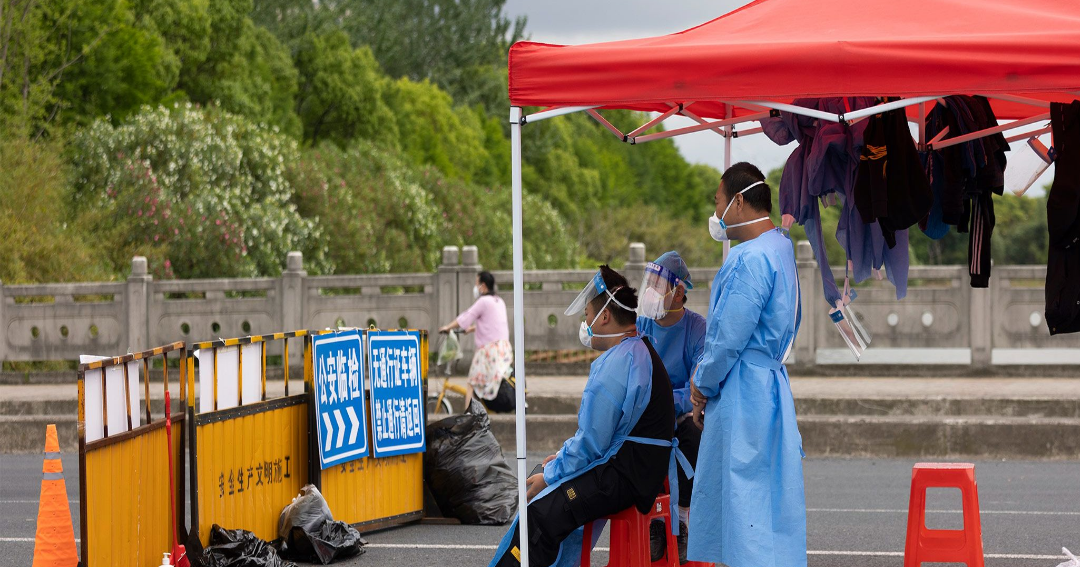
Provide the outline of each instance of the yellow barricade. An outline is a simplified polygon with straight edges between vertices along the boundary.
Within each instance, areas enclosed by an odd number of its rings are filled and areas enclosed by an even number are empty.
[[[173,525],[183,526],[185,494],[183,451],[186,396],[188,377],[184,364],[180,365],[180,399],[172,402],[172,447],[166,443],[165,415],[152,416],[150,374],[153,361],[162,360],[163,388],[168,391],[168,354],[177,350],[184,361],[184,343],[179,342],[146,351],[80,364],[78,371],[79,406],[78,410],[81,555],[85,567],[149,567],[160,564],[162,553],[171,551],[173,544]],[[169,451],[172,455],[176,505],[175,518],[170,518],[169,469]],[[143,388],[138,387],[141,373]]]
[[[213,523],[228,529],[244,529],[269,542],[277,537],[277,521],[283,507],[290,503],[309,479],[309,438],[308,395],[302,392],[290,395],[289,370],[285,362],[285,395],[270,400],[266,394],[266,349],[268,342],[283,341],[284,361],[289,359],[289,339],[308,336],[308,331],[292,332],[192,344],[185,364],[190,375],[195,376],[195,359],[199,359],[200,393],[198,407],[193,403],[190,411],[192,491],[192,526],[205,546]],[[189,397],[195,400],[193,380],[189,384]],[[309,372],[309,356],[305,355],[305,373]]]

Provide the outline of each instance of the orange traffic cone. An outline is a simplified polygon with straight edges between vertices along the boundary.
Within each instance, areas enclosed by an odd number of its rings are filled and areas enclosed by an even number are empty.
[[[33,560],[33,567],[75,567],[78,563],[73,527],[60,457],[56,426],[50,423],[47,427],[41,491]]]

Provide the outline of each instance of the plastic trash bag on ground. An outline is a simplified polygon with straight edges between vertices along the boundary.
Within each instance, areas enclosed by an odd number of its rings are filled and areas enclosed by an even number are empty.
[[[333,521],[332,514],[325,500],[319,491],[314,485],[308,484],[302,488],[300,494],[284,507],[279,517],[278,528],[278,537],[287,538],[292,528],[297,527],[313,533],[317,532],[322,524],[327,521]]]
[[[1062,551],[1065,556],[1070,559],[1060,564],[1056,567],[1080,567],[1080,558],[1073,554],[1066,548],[1062,547]]]
[[[195,564],[205,567],[297,567],[295,563],[289,562],[282,559],[275,548],[269,543],[256,537],[253,533],[243,530],[226,530],[215,524],[211,529],[208,546],[204,549],[201,555],[193,557]]]
[[[452,331],[444,335],[441,342],[437,356],[437,366],[445,366],[445,372],[448,376],[451,372],[452,364],[453,363],[463,358],[457,334],[458,333]]]
[[[427,425],[426,429],[427,449],[424,461],[424,479],[444,516],[455,517],[465,524],[503,525],[513,518],[517,510],[516,480],[511,468],[504,458],[500,446],[490,430],[490,420],[482,405],[474,399],[468,411]]]
[[[336,560],[355,556],[364,552],[362,548],[366,543],[355,528],[344,522],[334,521],[330,510],[325,500],[315,486],[310,484],[303,487],[300,494],[282,510],[278,524],[279,546],[283,555],[296,560],[328,564]]]

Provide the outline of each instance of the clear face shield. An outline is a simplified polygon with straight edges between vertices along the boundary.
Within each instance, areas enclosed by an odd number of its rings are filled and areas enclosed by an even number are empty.
[[[671,271],[655,263],[650,262],[646,267],[641,286],[641,297],[639,301],[637,313],[641,316],[656,320],[663,318],[667,313],[678,310],[682,306],[674,306],[674,298],[678,287],[684,283]]]
[[[1018,196],[1024,195],[1027,191],[1049,167],[1054,160],[1054,148],[1048,148],[1036,137],[1031,137],[1023,145],[1012,152],[1009,158],[1009,165],[1006,169],[1004,179],[1006,188]]]
[[[570,316],[585,312],[586,307],[590,301],[601,294],[607,293],[607,287],[600,272],[598,270],[592,279],[572,302],[564,312],[565,315]]]
[[[592,341],[593,337],[605,338],[622,336],[627,333],[603,334],[594,334],[592,329],[593,325],[610,303],[614,303],[625,310],[633,312],[634,310],[624,305],[615,298],[614,292],[618,291],[621,287],[612,291],[608,289],[599,270],[593,278],[578,295],[563,314],[570,316],[585,312],[586,307],[593,299],[603,294],[607,294],[607,299],[603,307],[596,312],[592,321],[585,321],[584,314],[579,331],[579,339],[585,347],[592,348]]]
[[[845,273],[844,291],[841,298],[829,313],[830,317],[849,349],[858,362],[872,341],[872,337],[862,324],[858,316],[852,309],[851,304],[857,297],[856,291],[850,288],[850,281]],[[847,269],[851,270],[851,264],[849,260]]]

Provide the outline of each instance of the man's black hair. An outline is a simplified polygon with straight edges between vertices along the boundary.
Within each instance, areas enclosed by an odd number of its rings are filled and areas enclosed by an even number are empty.
[[[636,310],[638,302],[635,288],[630,287],[625,277],[605,264],[600,266],[599,270],[607,288],[613,293],[615,299],[630,310],[624,309],[613,301],[608,303],[609,296],[604,292],[591,301],[595,309],[601,309],[606,302],[608,308],[617,324],[624,326],[635,324],[637,319]]]
[[[729,167],[722,175],[721,184],[723,191],[729,202],[744,189],[754,183],[765,180],[765,177],[757,167],[747,162],[739,162]],[[755,209],[772,214],[772,196],[771,189],[767,183],[755,187],[742,194],[748,205]]]
[[[487,290],[487,295],[496,295],[496,290],[495,279],[492,273],[485,271],[478,272],[478,280],[486,286]]]

